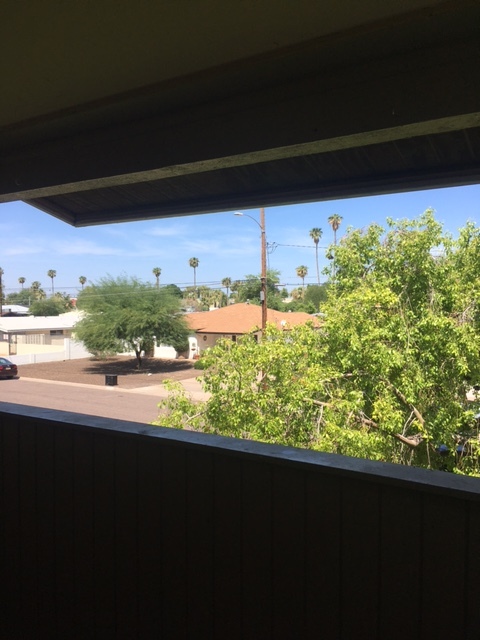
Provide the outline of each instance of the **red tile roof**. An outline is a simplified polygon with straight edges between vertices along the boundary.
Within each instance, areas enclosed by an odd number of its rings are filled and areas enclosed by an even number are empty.
[[[211,311],[191,313],[185,316],[191,329],[199,333],[228,334],[245,334],[256,327],[261,328],[261,306],[244,303],[239,303]],[[275,325],[279,328],[288,328],[311,321],[318,326],[318,319],[304,312],[283,312],[267,309],[267,322]]]

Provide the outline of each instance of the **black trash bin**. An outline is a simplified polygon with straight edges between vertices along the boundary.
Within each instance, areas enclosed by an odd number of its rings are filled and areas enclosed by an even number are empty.
[[[105,385],[108,386],[115,386],[118,384],[117,375],[105,375]]]

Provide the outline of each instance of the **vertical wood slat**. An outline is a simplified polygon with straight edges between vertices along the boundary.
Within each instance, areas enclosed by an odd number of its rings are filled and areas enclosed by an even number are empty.
[[[215,456],[214,465],[214,519],[212,532],[214,543],[214,605],[214,630],[213,639],[220,640],[227,638],[231,640],[239,640],[244,637],[242,631],[242,522],[241,518],[242,508],[242,463],[237,459],[226,456]]]
[[[116,578],[115,553],[116,538],[115,513],[115,437],[111,434],[98,433],[94,438],[94,494],[93,498],[94,518],[94,542],[93,551],[95,580],[94,591],[95,613],[95,629],[97,636],[105,640],[115,639],[116,629],[116,610],[115,587]]]
[[[306,558],[305,535],[305,476],[300,470],[275,467],[272,474],[272,582],[272,637],[276,640],[305,637],[305,562]]]
[[[423,502],[422,545],[422,615],[420,623],[421,637],[450,638],[464,638],[465,624],[464,613],[467,597],[464,590],[466,581],[465,551],[467,516],[465,503],[461,500],[452,499],[446,496],[430,495]]]
[[[379,596],[379,568],[380,528],[379,487],[372,483],[357,482],[344,479],[342,483],[342,538],[341,597],[341,638],[347,639],[357,637],[373,640],[377,639]]]
[[[74,460],[73,465],[74,480],[73,489],[74,511],[74,570],[76,611],[75,622],[75,630],[72,634],[72,639],[90,637],[94,637],[95,629],[95,587],[96,579],[94,563],[94,545],[95,533],[94,510],[94,497],[96,490],[94,479],[94,435],[89,431],[79,429],[74,432]]]
[[[162,479],[163,475],[161,446],[158,441],[152,442],[141,440],[138,445],[138,597],[138,638],[147,638],[154,633],[157,640],[163,640],[162,623],[167,595],[163,591],[162,577],[164,568],[162,560],[163,536],[163,517],[164,489]]]
[[[35,465],[36,471],[36,530],[38,557],[38,575],[39,601],[38,626],[39,636],[43,635],[41,631],[51,630],[52,620],[56,620],[57,602],[55,526],[55,483],[56,479],[55,470],[55,428],[50,424],[44,424],[37,428],[36,459]]]
[[[380,559],[380,595],[379,618],[379,637],[394,640],[415,639],[419,638],[422,608],[421,585],[422,550],[420,545],[422,526],[422,501],[420,493],[393,487],[383,487],[381,494],[381,529],[379,555]]]
[[[257,462],[248,460],[243,464],[242,495],[242,582],[243,590],[242,597],[243,611],[242,622],[244,638],[261,638],[267,640],[272,638],[272,511],[272,488],[271,467]]]
[[[464,549],[464,562],[466,569],[464,592],[465,607],[463,612],[464,626],[465,624],[464,637],[467,639],[474,638],[479,635],[480,623],[479,588],[480,564],[480,509],[477,503],[467,503],[465,507],[467,511],[467,529],[468,533],[466,537]]]
[[[186,520],[187,532],[187,588],[186,592],[188,617],[187,622],[187,631],[188,637],[212,638],[214,626],[213,595],[213,548],[215,541],[212,534],[213,521],[214,489],[212,456],[209,452],[195,451],[187,451],[186,461],[187,487],[187,516]]]
[[[38,558],[37,554],[38,548],[37,538],[35,534],[37,514],[35,465],[36,457],[36,429],[34,425],[24,423],[19,430],[19,489],[20,533],[18,541],[20,545],[20,559],[19,576],[21,587],[21,595],[23,606],[23,615],[17,624],[27,632],[29,625],[38,626],[39,605],[38,598],[39,593],[38,574]]]
[[[115,565],[116,569],[115,578],[116,608],[116,640],[124,639],[129,640],[136,636],[138,619],[138,554],[137,549],[138,527],[137,499],[139,488],[137,484],[137,444],[134,439],[122,437],[114,441],[115,451]]]
[[[188,607],[186,588],[188,577],[187,554],[187,514],[186,451],[180,447],[170,446],[162,447],[162,495],[163,499],[161,507],[162,513],[162,588],[163,600],[162,639],[174,638],[179,640],[188,638],[187,631]]]
[[[0,581],[2,588],[2,598],[0,602],[0,636],[8,637],[14,634],[17,622],[23,616],[21,593],[20,566],[20,553],[21,549],[19,543],[21,530],[20,523],[19,451],[19,440],[20,420],[10,416],[2,420],[2,427],[3,465],[1,470],[3,490],[3,507],[2,511],[4,547],[3,552],[3,575]]]
[[[341,486],[337,479],[310,471],[306,476],[305,537],[305,638],[320,638],[319,631],[321,627],[321,638],[340,638],[341,550]]]
[[[74,543],[74,509],[73,476],[74,462],[73,449],[73,431],[69,429],[56,429],[54,436],[54,534],[55,558],[57,637],[64,637],[72,633],[75,617],[75,576]]]

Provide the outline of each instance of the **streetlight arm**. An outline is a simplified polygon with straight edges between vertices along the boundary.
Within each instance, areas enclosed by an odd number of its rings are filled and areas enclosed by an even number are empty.
[[[238,211],[239,212],[234,212],[234,215],[237,216],[247,217],[249,218],[257,224],[260,228],[262,232],[264,232],[264,228],[262,226],[258,221],[258,220],[248,214],[243,213]]]

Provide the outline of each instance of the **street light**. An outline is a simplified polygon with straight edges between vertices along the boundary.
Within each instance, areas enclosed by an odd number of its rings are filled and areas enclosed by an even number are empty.
[[[267,279],[266,256],[266,244],[265,221],[265,213],[264,208],[260,208],[260,222],[255,218],[249,215],[239,211],[234,212],[234,215],[239,216],[247,217],[254,221],[260,228],[261,232],[261,289],[260,296],[262,312],[261,322],[262,336],[263,339],[267,321]]]

